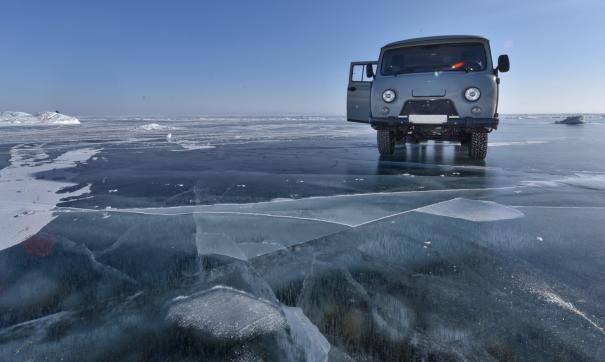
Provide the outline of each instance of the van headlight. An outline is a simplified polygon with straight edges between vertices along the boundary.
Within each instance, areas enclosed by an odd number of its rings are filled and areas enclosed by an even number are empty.
[[[464,95],[467,101],[474,102],[476,101],[480,98],[481,94],[480,90],[477,88],[475,87],[471,87],[466,89]]]
[[[396,94],[394,90],[388,89],[389,90],[385,90],[382,94],[382,99],[385,101],[383,102],[389,103],[393,102],[396,98]]]

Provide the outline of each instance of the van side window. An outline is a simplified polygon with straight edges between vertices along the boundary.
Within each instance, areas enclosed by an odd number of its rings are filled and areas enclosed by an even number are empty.
[[[364,65],[354,65],[353,68],[352,72],[351,79],[353,82],[362,82],[363,80],[363,74],[365,69]]]
[[[371,82],[373,81],[373,77],[367,77],[366,68],[366,67],[371,66],[373,67],[375,73],[376,69],[376,65],[372,64],[355,64],[357,65],[353,65],[353,67],[351,77],[351,81],[356,82]]]

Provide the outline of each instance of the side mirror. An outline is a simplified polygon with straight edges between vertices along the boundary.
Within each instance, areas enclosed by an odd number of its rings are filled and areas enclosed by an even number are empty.
[[[366,70],[366,76],[368,79],[373,78],[375,74],[374,73],[372,64],[368,64],[365,66]]]
[[[508,72],[510,69],[510,63],[508,55],[500,55],[498,58],[498,60],[497,71],[502,72]]]

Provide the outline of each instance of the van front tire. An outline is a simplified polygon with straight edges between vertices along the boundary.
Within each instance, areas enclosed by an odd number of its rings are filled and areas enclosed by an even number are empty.
[[[474,160],[483,160],[486,158],[488,145],[488,133],[482,132],[473,132],[470,137],[469,141],[468,146],[469,157]]]
[[[387,130],[377,130],[377,144],[380,155],[392,155],[395,150],[395,136],[393,131]]]

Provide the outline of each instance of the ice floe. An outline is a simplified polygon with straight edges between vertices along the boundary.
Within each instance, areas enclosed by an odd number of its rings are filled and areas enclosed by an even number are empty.
[[[456,198],[450,200],[422,207],[415,210],[417,212],[460,219],[477,222],[485,222],[520,218],[524,216],[522,212],[513,207],[502,205],[492,201],[473,200],[462,198]]]
[[[34,174],[46,171],[66,169],[76,166],[79,162],[83,162],[89,159],[99,151],[89,148],[68,151],[53,159],[39,146],[18,145],[11,148],[10,165],[0,170],[0,201],[2,205],[0,212],[0,250],[4,249],[21,242],[35,234],[43,227],[54,218],[53,210],[58,202],[63,198],[80,196],[90,191],[88,186],[66,193],[57,194],[57,192],[67,187],[72,187],[77,185],[67,181],[60,181],[36,178]]]
[[[220,255],[241,260],[248,260],[315,240],[353,228],[358,228],[416,211],[431,211],[430,206],[436,203],[444,208],[443,202],[451,199],[453,194],[470,197],[487,189],[460,189],[452,190],[412,191],[326,196],[301,199],[280,199],[264,202],[244,204],[222,204],[148,208],[97,210],[63,208],[64,212],[77,211],[166,216],[175,216],[192,215],[196,227],[195,243],[198,254],[203,256]],[[495,203],[480,201],[466,200],[466,204],[457,206],[463,208],[469,206],[473,209],[467,213],[452,211],[465,217],[483,221],[510,218],[524,215],[518,210],[498,205],[509,213],[502,215]]]
[[[23,112],[5,111],[0,113],[0,126],[21,125],[25,126],[30,125],[72,125],[81,124],[78,118],[66,115],[56,112],[45,112],[35,115]]]

